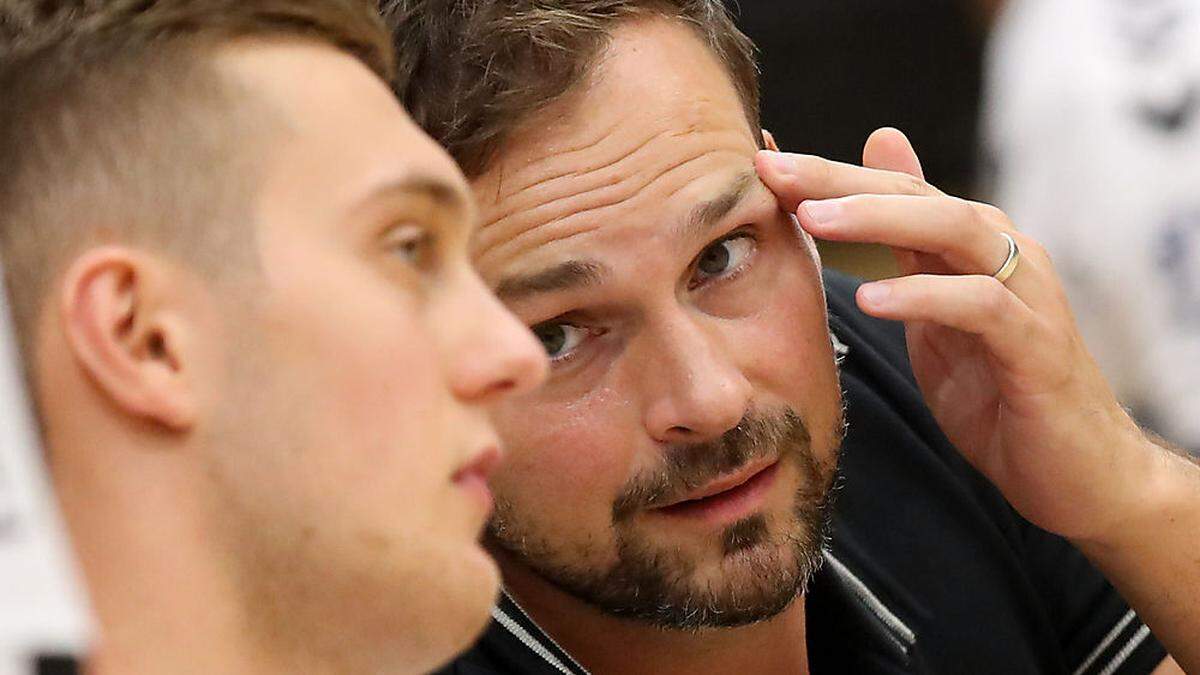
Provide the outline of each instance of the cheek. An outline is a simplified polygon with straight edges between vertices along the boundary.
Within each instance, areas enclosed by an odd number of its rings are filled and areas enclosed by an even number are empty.
[[[761,311],[739,323],[740,343],[754,346],[744,350],[747,371],[756,385],[781,398],[806,417],[815,436],[827,426],[831,433],[840,407],[839,382],[829,335],[823,288],[810,261],[787,268],[779,275]],[[797,255],[807,257],[807,253],[797,250]]]
[[[579,400],[568,402],[539,400],[537,393],[508,402],[499,409],[496,416],[497,427],[507,450],[505,461],[492,482],[498,496],[523,514],[535,514],[541,522],[551,522],[573,532],[593,531],[610,526],[613,499],[634,472],[634,431],[626,417],[624,407],[611,404],[612,398],[602,390]]]
[[[748,367],[757,380],[768,383],[774,389],[782,389],[790,392],[789,401],[798,397],[811,403],[814,396],[836,388],[837,376],[827,323],[823,313],[806,313],[794,306],[782,304],[746,323],[744,341],[756,347],[746,355]]]
[[[317,276],[323,282],[305,285],[299,278],[278,288],[271,300],[265,334],[273,366],[288,382],[288,390],[282,394],[293,402],[287,418],[276,422],[305,430],[309,461],[319,461],[334,473],[328,480],[360,479],[363,485],[375,485],[390,476],[405,476],[417,490],[449,462],[447,440],[441,433],[448,396],[433,343],[424,329],[416,302],[366,269],[362,263],[325,266]],[[312,265],[302,269],[311,277],[315,273]]]

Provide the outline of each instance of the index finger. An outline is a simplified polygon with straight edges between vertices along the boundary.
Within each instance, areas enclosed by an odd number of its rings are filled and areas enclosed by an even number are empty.
[[[830,160],[812,155],[785,153],[762,150],[756,157],[755,164],[760,178],[774,192],[782,207],[794,213],[802,201],[810,199],[827,199],[860,194],[888,194],[926,196],[941,196],[941,192],[918,177],[906,173],[869,168]]]

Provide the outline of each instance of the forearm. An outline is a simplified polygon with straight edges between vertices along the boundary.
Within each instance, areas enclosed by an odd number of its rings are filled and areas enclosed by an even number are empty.
[[[1075,541],[1077,545],[1118,589],[1186,672],[1200,672],[1200,559],[1200,549],[1196,538],[1200,531],[1200,466],[1180,452],[1147,440],[1135,464],[1135,470],[1129,472],[1128,490],[1120,498],[1128,514],[1102,541]]]

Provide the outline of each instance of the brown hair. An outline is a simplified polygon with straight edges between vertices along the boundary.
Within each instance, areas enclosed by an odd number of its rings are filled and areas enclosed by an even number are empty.
[[[757,132],[759,121],[759,76],[753,43],[737,29],[721,0],[382,0],[380,10],[393,32],[399,72],[394,88],[415,121],[449,150],[469,177],[476,177],[486,170],[507,138],[533,113],[568,93],[586,78],[620,22],[638,16],[656,15],[681,21],[695,30],[726,68],[741,99],[750,125]]]
[[[20,340],[27,358],[32,355],[34,326],[46,293],[69,260],[87,245],[113,241],[159,250],[213,278],[257,262],[249,213],[259,178],[258,161],[266,137],[284,132],[277,111],[218,71],[211,56],[218,47],[242,39],[298,39],[327,44],[354,56],[387,81],[394,75],[391,45],[374,4],[363,0],[10,0],[0,7],[0,153],[0,246]]]

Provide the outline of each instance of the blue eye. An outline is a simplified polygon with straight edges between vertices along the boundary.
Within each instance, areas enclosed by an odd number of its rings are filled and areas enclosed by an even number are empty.
[[[531,329],[541,342],[551,360],[557,360],[566,357],[581,344],[588,334],[587,330],[570,324],[549,322],[535,326]]]
[[[433,244],[433,237],[426,229],[417,225],[405,225],[396,228],[388,234],[388,244],[391,250],[408,262],[414,265],[420,266],[428,262],[428,258]]]
[[[696,266],[698,281],[702,282],[725,276],[741,267],[754,249],[755,243],[753,237],[747,234],[741,234],[721,240],[711,245],[703,251],[697,260]]]

